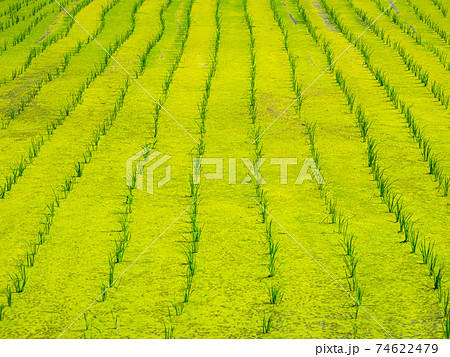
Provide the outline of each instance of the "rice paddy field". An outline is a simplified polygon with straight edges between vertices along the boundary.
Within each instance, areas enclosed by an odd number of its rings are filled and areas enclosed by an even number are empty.
[[[0,338],[140,339],[253,338],[325,339],[338,338],[450,338],[450,139],[450,0],[161,0],[0,0]],[[155,186],[169,170],[156,169],[154,194],[146,193],[147,177],[139,185],[137,165],[128,185],[127,159],[144,149],[170,156],[171,179],[159,188]],[[199,182],[193,176],[193,159],[221,158],[223,165],[223,179],[210,179],[215,169],[204,164]],[[325,182],[317,182],[311,169],[302,184],[295,180],[306,158],[312,158]],[[289,164],[280,164],[280,158],[290,158]]]

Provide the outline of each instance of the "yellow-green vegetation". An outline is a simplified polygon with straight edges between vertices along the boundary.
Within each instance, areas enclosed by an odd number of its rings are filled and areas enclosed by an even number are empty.
[[[2,0],[0,8],[0,338],[450,338],[450,298],[447,268],[450,264],[450,155],[450,6],[445,0],[242,0]],[[145,191],[149,179],[142,168],[157,152],[170,156],[171,179],[158,188],[164,169],[155,170],[154,192]],[[312,158],[325,182],[315,181],[314,169],[303,182],[295,181],[304,159]],[[223,179],[211,179],[214,166],[200,165],[210,158],[223,163]],[[126,161],[140,151],[144,159],[128,174]]]

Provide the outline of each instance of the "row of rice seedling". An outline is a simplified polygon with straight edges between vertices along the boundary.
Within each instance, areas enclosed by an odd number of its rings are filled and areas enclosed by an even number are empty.
[[[70,101],[61,107],[59,115],[46,127],[47,137],[39,135],[37,139],[32,139],[30,147],[28,151],[28,157],[22,156],[19,162],[11,167],[10,174],[6,175],[6,183],[2,186],[0,186],[0,199],[4,199],[7,192],[11,191],[12,187],[16,182],[26,168],[38,154],[42,145],[52,137],[54,130],[64,123],[65,119],[76,109],[78,105],[82,103],[83,99],[82,97],[85,90],[88,89],[97,77],[103,74],[109,63],[110,59],[109,55],[106,55],[98,67],[91,71],[84,83],[81,84],[78,90],[73,93]],[[135,25],[135,16],[138,9],[144,0],[140,0],[135,3],[139,6],[134,6],[131,16],[131,27],[123,34],[107,47],[108,51],[113,56],[119,48],[131,35],[134,31]],[[85,162],[91,158],[86,157]],[[19,177],[18,173],[21,173]]]
[[[57,212],[57,208],[61,207],[62,201],[68,198],[78,179],[82,177],[85,165],[89,164],[93,154],[98,148],[99,142],[102,136],[107,135],[107,133],[114,123],[118,112],[122,106],[130,83],[128,78],[120,91],[119,96],[108,116],[98,127],[92,134],[90,143],[83,154],[81,155],[79,160],[74,163],[74,169],[72,173],[66,177],[64,183],[55,189],[53,199],[46,205],[46,209],[41,226],[38,230],[36,240],[30,243],[25,255],[23,259],[17,261],[17,271],[9,274],[11,282],[5,289],[5,295],[8,306],[10,307],[12,303],[12,294],[16,293],[18,294],[23,292],[29,276],[27,271],[34,266],[36,256],[39,250],[39,247],[45,243],[50,232],[53,220]],[[117,251],[120,257],[121,252]]]
[[[450,103],[450,96],[447,96],[441,84],[439,84],[435,81],[432,82],[431,86],[428,86],[429,82],[429,72],[420,64],[415,60],[413,55],[411,55],[399,41],[391,41],[389,35],[385,35],[384,30],[376,24],[374,24],[370,28],[376,35],[382,39],[384,43],[396,50],[401,57],[407,68],[429,89],[434,96],[447,110]],[[350,0],[348,0],[350,5],[360,18],[368,24],[372,24],[374,21],[363,9],[359,8]]]
[[[276,8],[275,0],[271,0],[270,3],[274,17],[274,18],[283,34],[284,40],[284,47],[287,54],[291,68],[291,72],[292,88],[296,96],[297,100],[295,104],[296,106],[296,110],[300,118],[301,112],[301,106],[303,102],[302,89],[302,85],[298,83],[297,78],[297,71],[295,55],[289,50],[288,41],[288,32],[284,25],[284,24]]]
[[[358,326],[357,321],[362,303],[364,293],[357,274],[357,268],[359,260],[356,245],[357,238],[354,234],[349,232],[349,218],[345,216],[343,212],[338,211],[337,207],[337,203],[335,199],[331,197],[331,194],[327,188],[322,185],[319,185],[321,196],[324,200],[327,213],[331,224],[336,224],[337,228],[337,233],[341,235],[342,237],[339,243],[343,250],[343,254],[345,277],[347,283],[349,294],[353,301],[349,306],[354,310],[351,316],[353,323],[353,338],[357,338],[358,334]],[[305,123],[311,149],[311,153],[315,158],[317,166],[321,165],[320,156],[316,144],[315,135],[316,123]],[[324,171],[322,167],[321,172]]]
[[[5,77],[0,81],[0,85],[6,84],[9,80],[13,80],[17,77],[23,74],[28,68],[31,64],[32,60],[38,55],[46,50],[47,48],[61,39],[67,37],[69,34],[70,30],[74,23],[74,20],[70,18],[59,30],[53,33],[44,39],[38,46],[34,46],[29,50],[26,58],[24,63],[19,67],[13,70],[10,77]],[[85,7],[90,4],[93,0],[83,0],[83,1],[75,5],[69,12],[73,17]]]
[[[384,14],[389,17],[394,24],[398,25],[403,32],[409,35],[414,39],[417,44],[422,46],[431,52],[434,53],[446,70],[450,71],[450,62],[446,60],[448,57],[446,53],[440,47],[435,45],[428,41],[424,40],[421,34],[417,29],[413,29],[407,22],[402,20],[401,16],[392,10],[390,7]],[[381,2],[381,0],[373,0],[376,4],[380,11],[385,11],[385,6]],[[378,29],[381,36],[384,35],[384,31],[382,29]]]
[[[146,67],[148,55],[155,45],[159,42],[162,37],[164,33],[165,27],[165,21],[164,14],[166,10],[172,2],[172,0],[167,0],[163,5],[160,10],[159,17],[161,25],[161,29],[160,29],[155,37],[149,40],[145,49],[139,57],[139,69],[134,71],[136,79],[143,73]]]
[[[350,107],[356,119],[356,125],[360,128],[361,135],[367,147],[367,151],[368,165],[377,184],[382,202],[385,203],[390,213],[394,214],[399,225],[399,232],[404,235],[403,243],[409,242],[411,247],[411,253],[416,253],[417,247],[422,255],[424,264],[427,264],[430,276],[433,282],[433,288],[437,291],[439,302],[443,304],[443,314],[444,335],[449,337],[450,331],[446,326],[448,319],[449,312],[446,297],[448,293],[444,292],[443,279],[443,265],[438,265],[439,259],[433,244],[431,243],[415,229],[411,213],[406,212],[404,203],[400,195],[394,191],[388,178],[378,159],[378,146],[376,140],[370,134],[370,125],[367,129],[361,129],[363,127],[367,127],[370,121],[366,114],[362,103],[356,103],[353,92],[340,71],[333,68],[337,82],[343,92],[347,96],[347,101],[353,103]],[[310,21],[304,8],[297,2],[299,10],[310,32],[315,32],[315,28]],[[338,216],[335,212],[335,205],[331,204],[329,211],[332,216],[332,220],[338,220]],[[322,37],[315,34],[311,36],[318,41],[315,42],[326,51],[327,47],[320,44],[320,41],[324,41]],[[350,236],[344,244],[344,248],[350,247]],[[341,220],[341,225],[345,228],[345,218]],[[349,264],[350,269],[353,265]]]
[[[427,14],[415,4],[410,0],[406,0],[408,4],[414,11],[417,17],[434,31],[448,44],[450,44],[450,36],[448,32],[443,28],[435,21],[433,20],[429,14]]]
[[[189,209],[188,235],[185,239],[184,244],[184,253],[186,260],[184,264],[186,268],[184,272],[185,282],[183,294],[183,298],[181,302],[172,302],[172,307],[176,316],[182,315],[193,291],[194,278],[197,270],[197,256],[199,249],[201,239],[202,229],[201,224],[198,219],[200,192],[201,183],[195,181],[193,175],[189,175],[189,183],[190,191],[189,195],[194,200]],[[199,135],[197,144],[193,151],[193,158],[196,165],[194,169],[197,175],[201,174],[200,162],[205,152],[206,148],[205,138],[206,134],[206,127],[207,109],[212,87],[212,81],[216,73],[218,60],[218,54],[220,43],[221,30],[220,9],[221,0],[216,0],[215,5],[215,19],[216,31],[214,41],[212,48],[211,61],[208,74],[205,83],[205,90],[198,106],[199,114],[197,125],[199,129]],[[174,327],[170,308],[168,308],[169,325],[164,324],[164,335],[166,339],[174,338]]]
[[[45,75],[34,84],[32,88],[15,108],[10,108],[5,115],[5,118],[2,118],[1,129],[7,129],[11,121],[15,119],[38,94],[43,86],[66,71],[67,68],[72,57],[80,52],[83,46],[89,44],[90,40],[89,36],[85,42],[78,40],[76,45],[63,54],[61,63],[54,66],[53,69],[48,70],[46,75]],[[107,6],[103,6],[100,16],[100,24],[94,32],[93,36],[96,37],[101,33],[104,28],[106,20],[106,15],[114,6],[119,0],[108,2]]]
[[[371,72],[381,85],[385,88],[387,95],[393,104],[404,116],[413,138],[422,150],[422,156],[424,160],[428,162],[430,170],[430,174],[434,176],[439,188],[444,196],[448,196],[450,183],[450,179],[445,173],[439,163],[438,155],[432,152],[430,141],[426,136],[424,127],[420,127],[411,107],[407,105],[406,101],[400,98],[400,94],[389,82],[386,73],[372,64],[370,58],[372,52],[361,38],[355,44],[362,54],[366,64]],[[348,41],[352,42],[356,37],[343,22],[342,18],[336,13],[335,9],[329,6],[325,0],[321,0],[324,7],[336,25],[341,31]],[[364,126],[360,126],[364,133],[366,129],[363,120]],[[358,119],[364,114],[360,113]]]
[[[263,156],[263,145],[261,140],[262,128],[258,121],[256,77],[256,52],[253,20],[249,14],[247,7],[247,0],[242,0],[245,19],[249,32],[250,66],[250,95],[248,107],[248,112],[252,127],[251,135],[251,139],[253,143],[253,152],[251,158],[253,169],[256,180],[254,184],[255,186],[256,201],[260,223],[264,225],[264,233],[266,249],[265,254],[267,261],[267,277],[268,281],[267,285],[268,301],[271,307],[268,311],[262,311],[260,318],[261,318],[262,333],[267,334],[273,329],[273,325],[276,314],[277,305],[281,303],[284,294],[282,288],[277,282],[276,277],[281,264],[279,259],[281,243],[273,224],[273,220],[270,215],[268,192],[263,186],[259,174],[259,170]]]
[[[185,15],[186,21],[180,32],[180,49],[175,55],[173,59],[173,63],[171,67],[165,77],[164,82],[162,86],[162,93],[159,99],[155,104],[155,112],[153,115],[154,119],[153,138],[153,142],[147,143],[147,147],[154,148],[156,144],[159,126],[159,121],[162,109],[168,97],[169,92],[169,88],[172,82],[174,75],[178,68],[180,64],[181,59],[183,55],[186,42],[189,35],[189,31],[191,23],[191,16],[192,6],[195,1],[189,0]],[[143,64],[146,64],[146,59],[142,65],[142,58],[141,61],[141,69]]]
[[[363,290],[357,278],[357,266],[358,262],[356,246],[356,237],[348,231],[349,218],[337,210],[337,202],[332,198],[330,193],[326,186],[318,184],[318,186],[321,196],[325,201],[325,205],[331,224],[336,224],[338,229],[337,232],[342,235],[342,240],[340,243],[344,251],[344,267],[349,290],[354,301],[351,305],[353,309],[352,317],[354,321],[353,326],[353,334],[356,339],[357,333],[357,320],[359,309],[362,304]],[[305,125],[309,140],[311,153],[317,166],[322,173],[325,171],[322,165],[321,157],[316,145],[315,133],[316,125],[315,123],[306,122]],[[271,0],[271,5],[274,16],[285,39],[285,48],[287,53],[290,53],[289,58],[294,58],[292,53],[289,50],[288,32],[278,11],[274,0]],[[295,60],[290,60],[291,66],[292,79],[294,88],[298,87],[295,74]],[[326,43],[321,45],[324,51],[329,51],[329,56],[327,56],[330,65],[333,63],[332,56],[330,52],[329,45]],[[311,26],[310,21],[305,17],[305,13],[301,11],[304,23]],[[300,112],[301,108],[301,103],[297,108],[297,114],[301,120]],[[300,94],[296,93],[298,98]]]
[[[188,232],[190,236],[185,243],[186,270],[185,275],[186,278],[183,299],[183,303],[188,303],[191,294],[193,290],[192,284],[196,269],[196,255],[199,250],[199,245],[202,229],[198,220],[198,215],[200,192],[200,182],[196,182],[191,174],[189,177],[189,184],[190,192],[189,196],[193,198],[193,203],[189,210],[189,223]],[[216,73],[221,30],[220,19],[220,0],[216,0],[215,9],[216,33],[215,41],[213,45],[210,68],[205,83],[205,89],[201,100],[198,106],[199,112],[197,123],[199,130],[198,142],[193,150],[193,158],[197,164],[195,168],[197,175],[200,175],[200,162],[205,152],[206,148],[205,138],[206,134],[206,125],[207,109],[211,91],[212,80]]]
[[[112,252],[108,258],[108,263],[109,267],[107,283],[102,283],[101,290],[100,301],[103,302],[107,300],[107,292],[114,284],[118,278],[115,278],[115,269],[116,265],[122,262],[131,238],[131,233],[129,223],[131,220],[130,215],[132,214],[133,192],[136,182],[134,175],[133,180],[133,186],[128,187],[126,196],[124,200],[125,208],[121,215],[120,222],[120,230],[118,236],[114,242],[114,247]],[[124,88],[122,91],[122,95],[119,99],[111,112],[107,122],[112,125],[124,103],[129,84],[129,80],[128,78]],[[164,22],[164,13],[172,1],[170,0],[163,3],[160,12],[161,28],[152,40],[153,46],[162,38],[165,29]],[[144,66],[141,70],[141,75],[145,70]],[[143,2],[136,3],[140,6]],[[134,8],[132,13],[135,13]],[[149,51],[146,55],[147,55],[151,52]],[[102,131],[104,130],[102,126]]]
[[[131,233],[129,225],[130,220],[130,216],[132,212],[133,196],[133,189],[130,187],[124,203],[125,209],[120,218],[120,230],[117,238],[115,239],[113,252],[108,257],[109,270],[107,283],[102,283],[101,290],[101,301],[106,301],[107,297],[107,292],[115,282],[114,273],[116,264],[117,264],[122,262],[131,237]],[[117,100],[107,119],[99,126],[98,130],[95,134],[93,144],[96,151],[98,145],[98,140],[100,139],[100,135],[105,135],[114,123],[117,116],[123,106],[125,98],[129,88],[130,80],[127,79],[121,91],[120,97]],[[78,177],[81,177],[82,173],[82,167],[89,162],[92,156],[93,150],[87,150],[83,156],[83,160],[76,163],[76,172]],[[85,158],[89,158],[87,163]]]

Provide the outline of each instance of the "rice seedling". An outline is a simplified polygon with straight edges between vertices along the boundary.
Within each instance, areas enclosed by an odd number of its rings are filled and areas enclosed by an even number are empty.
[[[172,302],[172,305],[175,312],[176,316],[181,316],[184,310],[185,305],[183,304],[185,303]]]
[[[45,222],[42,223],[42,224],[44,231],[45,234],[49,234],[51,225],[52,225],[53,221],[52,217],[47,214],[43,217],[45,217]]]
[[[412,216],[412,214],[406,214],[402,212],[399,216],[398,222],[400,227],[400,231],[398,232],[405,232],[411,225],[410,219]]]
[[[271,255],[269,255],[269,262],[267,265],[267,266],[269,273],[268,277],[273,278],[271,277],[275,277],[277,272],[279,268],[279,265],[275,256]]]
[[[3,321],[4,317],[4,313],[5,307],[3,304],[0,304],[0,321]]]
[[[54,200],[53,203],[54,201],[54,206],[59,207],[60,207],[60,200],[59,196],[52,187],[53,196]]]
[[[433,250],[428,260],[428,265],[430,273],[430,276],[433,276],[434,274],[437,263],[437,257]]]
[[[199,241],[197,240],[195,241],[191,241],[189,244],[189,248],[192,252],[193,253],[198,253],[199,245]]]
[[[396,201],[395,205],[394,212],[396,218],[396,222],[399,222],[400,219],[404,208],[404,204],[403,199],[400,199],[400,198]]]
[[[360,130],[363,140],[366,140],[366,137],[370,128],[371,124],[368,120],[365,114],[365,112],[360,105],[358,105],[355,112],[357,119],[358,126]]]
[[[76,177],[80,178],[81,177],[82,177],[83,172],[84,168],[84,164],[81,162],[77,162],[73,164],[75,165],[74,166]]]
[[[265,223],[267,221],[268,213],[268,202],[266,197],[264,196],[265,197],[261,200],[260,201],[258,206],[259,208],[259,215],[261,219],[261,223]],[[266,193],[264,192],[266,191],[262,190],[260,191]]]
[[[42,136],[38,139],[33,138],[31,142],[31,146],[29,149],[29,160],[32,161],[38,154],[43,143],[43,138]]]
[[[450,185],[450,178],[446,177],[445,177],[442,175],[440,175],[439,178],[439,186],[442,190],[443,194],[443,196],[448,196],[448,193]]]
[[[269,303],[272,304],[277,305],[275,304],[280,304],[283,298],[284,293],[283,295],[281,288],[277,286],[270,286],[269,288],[268,286],[269,298]]]
[[[191,173],[189,177],[190,193],[190,197],[198,198],[196,197],[198,197],[199,185],[199,184],[194,183],[193,179],[193,175]]]
[[[429,158],[431,154],[431,148],[430,141],[427,139],[426,139],[422,141],[421,140],[422,156],[424,160],[424,161],[428,161]]]
[[[8,307],[11,307],[12,303],[12,290],[9,284],[8,283],[5,289],[5,295]]]
[[[416,251],[417,245],[419,241],[419,233],[415,231],[411,231],[408,239],[410,243],[411,249],[411,253],[415,253]]]
[[[26,266],[29,267],[33,267],[34,265],[35,259],[35,255],[28,252],[26,252]]]
[[[169,320],[169,326],[166,326],[165,321],[164,324],[164,338],[167,339],[173,339],[174,337],[174,326],[173,326],[171,318]]]
[[[354,290],[355,294],[355,299],[356,301],[354,307],[354,319],[356,320],[358,316],[359,310],[359,309],[362,305],[363,293],[363,291],[359,285],[359,284],[356,283],[356,286]]]
[[[368,166],[372,168],[377,161],[378,157],[378,150],[377,145],[374,139],[373,138],[369,138],[367,141],[367,148],[368,162]]]
[[[95,130],[93,133],[92,141],[91,144],[94,150],[96,150],[98,148],[98,144],[100,140],[100,132],[99,130]]]
[[[90,327],[90,323],[89,325],[87,318],[87,314],[85,313],[83,313],[83,316],[85,324],[85,331],[88,331]]]
[[[393,213],[397,203],[401,198],[401,195],[399,195],[396,193],[392,193],[389,191],[383,198],[383,199],[386,204],[388,208],[389,213]]]
[[[450,314],[446,314],[448,315],[444,317],[443,325],[444,335],[444,336],[446,339],[450,339]]]
[[[202,229],[195,224],[195,227],[193,223],[192,226],[193,224],[192,234],[192,238],[194,243],[198,243],[200,240]]]
[[[353,255],[346,255],[345,257],[344,255],[344,260],[347,276],[347,278],[354,278],[358,262],[358,259]]]
[[[185,252],[187,268],[188,269],[187,273],[194,277],[197,264],[196,266],[196,258],[195,254],[191,251],[187,251]]]
[[[193,280],[193,276],[188,274],[186,276],[186,285],[184,290],[184,294],[183,299],[184,297],[184,303],[188,303],[189,301],[190,295],[192,294],[193,290],[193,285],[192,287]]]
[[[439,289],[441,286],[444,273],[443,267],[439,267],[438,269],[433,270],[432,276],[433,280],[433,285],[435,290]]]
[[[126,247],[126,242],[125,242],[122,240],[117,240],[116,238],[115,242],[114,261],[115,263],[119,263],[123,261],[123,259]]]
[[[434,175],[437,171],[438,165],[438,160],[435,156],[431,156],[428,161],[429,165],[429,173],[430,175]]]
[[[28,278],[26,267],[24,264],[20,263],[17,267],[17,272],[13,274],[9,274],[12,283],[16,293],[20,293],[24,291],[24,288],[27,282]]]
[[[92,152],[89,148],[87,151],[82,154],[84,163],[86,164],[90,163],[90,162],[92,158]]]
[[[12,175],[9,175],[5,176],[6,183],[5,184],[5,189],[6,191],[10,191],[12,187],[12,186],[14,183],[14,176]]]
[[[40,245],[44,244],[46,239],[46,235],[41,229],[40,231],[39,229],[38,234],[37,244]]]
[[[101,297],[100,295],[101,302],[105,302],[107,300],[107,296],[108,286],[103,283],[102,282],[101,291]]]
[[[356,246],[355,248],[356,237],[352,234],[345,234],[344,233],[342,242],[340,244],[344,250],[345,254],[349,256],[355,256],[356,254]]]
[[[267,317],[266,313],[264,313],[262,317],[262,333],[265,334],[269,333],[271,330],[273,326],[273,316],[271,312]]]
[[[347,234],[348,224],[349,219],[345,217],[344,216],[342,213],[339,213],[338,218],[338,233],[346,235]]]
[[[425,241],[421,241],[419,248],[421,252],[422,258],[422,260],[424,264],[428,263],[429,260],[434,250],[434,243],[428,242],[427,244]]]
[[[67,198],[68,194],[72,191],[74,185],[74,181],[72,177],[66,177],[64,183],[65,184],[62,184],[61,188],[63,192],[64,196],[64,198]]]
[[[327,203],[327,204],[326,208],[331,218],[331,222],[332,224],[336,223],[336,219],[338,216],[338,212],[336,207],[337,205],[337,203],[331,200]]]
[[[410,239],[415,233],[414,226],[415,222],[410,220],[409,218],[404,222],[403,226],[403,230],[405,238],[404,239],[403,243],[408,242]]]
[[[278,252],[280,248],[280,243],[279,241],[275,241],[271,238],[269,239],[268,240],[268,253],[271,258],[271,259],[275,259],[276,255]]]
[[[442,303],[443,312],[443,316],[446,317],[450,314],[450,293],[448,290],[442,294],[442,299],[443,305]]]
[[[116,256],[110,255],[108,258],[109,269],[109,273],[108,278],[109,278],[108,283],[109,281],[109,286],[113,286],[112,285],[114,282],[114,273],[116,261]]]

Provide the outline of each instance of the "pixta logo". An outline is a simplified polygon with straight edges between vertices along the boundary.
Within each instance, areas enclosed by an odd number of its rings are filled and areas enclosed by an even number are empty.
[[[297,158],[261,158],[256,161],[246,158],[228,158],[228,173],[224,174],[224,158],[216,158],[194,157],[192,163],[192,178],[193,184],[199,185],[202,179],[213,180],[224,180],[226,175],[230,185],[242,184],[244,185],[248,184],[253,180],[260,184],[267,184],[267,182],[260,172],[261,168],[267,160],[271,166],[279,166],[279,184],[284,185],[288,184],[288,169],[291,165],[291,171],[295,170],[296,178],[294,183],[297,185],[301,184],[305,181],[310,181],[315,180],[320,185],[326,184],[315,162],[312,158],[305,159],[299,171],[292,167],[298,164]],[[146,191],[150,194],[154,194],[154,171],[165,164],[165,177],[157,182],[158,189],[171,180],[171,166],[166,164],[173,157],[168,155],[163,155],[157,151],[153,151],[149,148],[145,148],[140,151],[128,159],[126,163],[126,182],[128,186],[144,191],[144,168],[146,172],[147,182]],[[238,162],[242,166],[240,170],[244,169],[245,177],[238,179]],[[203,168],[208,167],[207,172]]]
[[[162,154],[156,150],[150,153],[151,149],[149,148],[145,148],[129,158],[126,162],[126,180],[127,186],[135,188],[142,191],[144,190],[144,167],[147,175],[147,185],[146,189],[147,193],[152,194],[154,193],[154,174],[155,170],[162,166],[173,157],[167,155],[157,158]],[[158,181],[157,185],[158,189],[171,180],[171,165],[165,165],[165,175],[162,179]],[[135,175],[133,168],[135,161],[136,163]],[[146,167],[146,165],[156,159],[156,161]]]
[[[200,184],[202,176],[202,168],[205,166],[214,166],[214,172],[203,173],[203,177],[209,180],[224,180],[224,158],[193,158],[193,184]],[[247,171],[247,174],[240,184],[247,184],[252,181],[252,177],[260,184],[268,184],[260,172],[261,167],[268,160],[265,158],[259,158],[256,162],[252,162],[249,158],[240,158]],[[318,184],[321,185],[326,184],[313,158],[306,158],[295,180],[295,184],[301,184],[306,180],[314,180],[308,171],[310,170]],[[270,165],[275,165],[279,166],[279,184],[284,185],[288,184],[288,165],[297,165],[297,158],[270,158]],[[228,158],[228,184],[233,185],[239,183],[237,179],[237,158]]]

